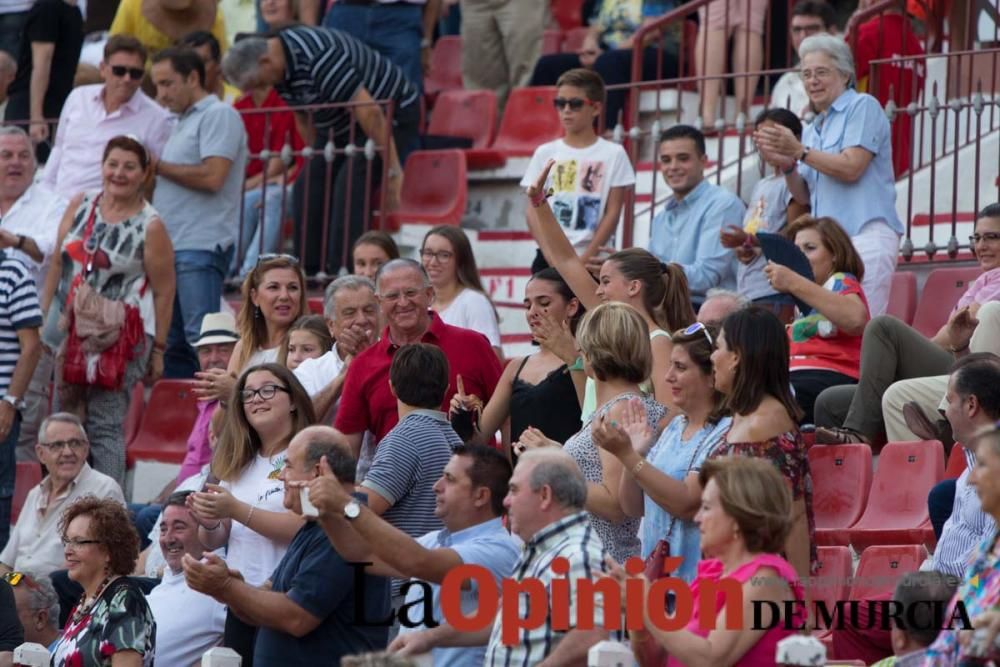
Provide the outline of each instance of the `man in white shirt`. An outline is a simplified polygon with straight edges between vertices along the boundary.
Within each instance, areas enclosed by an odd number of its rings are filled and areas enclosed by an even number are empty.
[[[86,462],[89,451],[89,441],[79,417],[68,413],[56,413],[45,419],[40,430],[42,437],[36,447],[36,454],[50,474],[29,492],[23,508],[6,546],[0,554],[0,574],[15,570],[47,574],[64,567],[64,550],[58,524],[64,508],[84,495],[115,499],[124,505],[124,497],[121,489],[115,480],[91,468]]]
[[[104,83],[77,87],[68,96],[61,113],[54,147],[46,164],[43,181],[47,186],[68,199],[83,191],[100,189],[102,185],[101,162],[106,143],[117,135],[130,135],[139,140],[153,156],[159,158],[173,126],[171,113],[140,91],[147,54],[144,46],[134,37],[127,35],[114,35],[108,39],[104,49],[104,57],[99,70]]]
[[[835,14],[833,8],[824,0],[801,0],[793,6],[791,19],[789,27],[793,54],[797,57],[799,46],[806,37],[816,34],[836,32]],[[772,89],[771,98],[771,106],[787,108],[802,118],[809,109],[809,100],[799,73],[796,69],[781,76]]]
[[[22,128],[14,126],[0,127],[0,249],[22,261],[29,270],[39,293],[43,285],[50,258],[54,251],[59,224],[68,202],[41,183],[33,183],[36,167],[34,148],[30,139]],[[17,452],[17,460],[36,460],[34,444],[37,440],[39,423],[49,408],[49,385],[52,375],[52,354],[43,350],[26,392]]]
[[[196,664],[206,650],[221,643],[225,625],[226,607],[211,597],[197,592],[188,587],[183,573],[182,558],[187,553],[197,560],[202,558],[204,550],[198,538],[198,525],[185,503],[192,490],[173,493],[166,501],[159,528],[159,545],[167,564],[161,582],[146,597],[156,622],[156,662],[160,664],[184,666]]]

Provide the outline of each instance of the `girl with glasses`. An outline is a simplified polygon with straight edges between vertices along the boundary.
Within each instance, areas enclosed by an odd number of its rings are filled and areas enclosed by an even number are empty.
[[[212,473],[221,480],[219,484],[206,484],[204,490],[189,497],[189,504],[199,525],[199,539],[208,550],[227,545],[227,560],[229,567],[239,570],[250,585],[259,586],[269,578],[302,523],[301,517],[286,511],[283,505],[283,483],[277,478],[284,464],[286,449],[293,435],[316,421],[311,400],[291,371],[275,362],[249,367],[236,383],[229,400],[225,426],[213,453]],[[251,664],[256,629],[229,613],[227,618],[224,644],[240,653],[245,664]]]

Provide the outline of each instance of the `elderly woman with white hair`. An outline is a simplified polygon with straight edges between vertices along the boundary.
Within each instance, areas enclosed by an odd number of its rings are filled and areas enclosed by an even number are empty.
[[[849,46],[841,39],[826,34],[807,37],[800,46],[800,72],[816,119],[804,130],[801,142],[785,127],[770,124],[757,130],[754,138],[763,156],[770,162],[782,165],[788,187],[797,203],[810,205],[812,216],[835,218],[849,235],[864,264],[866,274],[862,284],[873,317],[885,313],[903,227],[895,211],[895,186],[888,119],[875,97],[855,91],[855,67]]]

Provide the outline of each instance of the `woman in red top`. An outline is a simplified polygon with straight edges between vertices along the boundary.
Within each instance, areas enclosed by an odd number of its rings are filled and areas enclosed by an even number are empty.
[[[856,383],[859,376],[862,333],[870,317],[866,298],[861,286],[865,266],[846,233],[834,219],[827,217],[817,218],[802,216],[782,230],[782,234],[794,242],[808,259],[814,275],[813,282],[782,265],[769,263],[764,271],[775,291],[791,294],[813,308],[811,312],[801,314],[789,327],[791,381],[797,401],[804,413],[800,423],[813,423],[813,407],[818,394],[828,387]]]

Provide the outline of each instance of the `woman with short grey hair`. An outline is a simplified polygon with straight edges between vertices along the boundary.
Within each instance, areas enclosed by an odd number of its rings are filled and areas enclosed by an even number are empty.
[[[863,287],[872,317],[885,313],[903,227],[895,211],[895,183],[889,122],[879,102],[872,96],[855,90],[855,68],[849,46],[841,39],[823,34],[807,37],[800,46],[800,71],[815,119],[804,131],[800,142],[788,128],[772,124],[759,128],[754,134],[755,141],[765,159],[782,167],[788,187],[796,202],[811,206],[812,216],[835,218],[850,237],[865,266]]]

